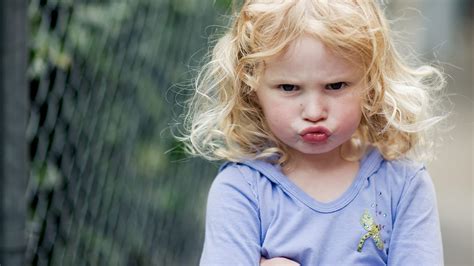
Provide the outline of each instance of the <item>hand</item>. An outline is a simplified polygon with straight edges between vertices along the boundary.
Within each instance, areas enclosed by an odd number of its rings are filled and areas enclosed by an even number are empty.
[[[300,266],[300,264],[296,262],[286,258],[282,257],[277,257],[269,259],[265,259],[264,257],[261,257],[260,264],[260,266]]]

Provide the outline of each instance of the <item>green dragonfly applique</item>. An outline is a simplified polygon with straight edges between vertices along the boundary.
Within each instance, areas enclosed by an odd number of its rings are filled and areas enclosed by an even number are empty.
[[[380,229],[381,231],[380,225],[377,225],[374,220],[366,209],[360,220],[361,223],[365,230],[369,232],[363,235],[359,242],[357,250],[360,253],[364,244],[367,239],[372,238],[374,241],[378,249],[383,250],[384,244],[380,236]]]

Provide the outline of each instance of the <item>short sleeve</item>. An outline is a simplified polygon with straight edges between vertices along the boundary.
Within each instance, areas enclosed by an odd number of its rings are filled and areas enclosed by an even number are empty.
[[[210,189],[208,197],[206,215],[205,240],[200,262],[200,265],[259,265],[260,255],[260,222],[257,195],[255,191],[255,187],[252,183],[249,176],[244,176],[236,165],[228,167],[221,171],[213,182]]]
[[[416,173],[406,184],[397,207],[389,249],[388,258],[388,265],[443,265],[443,256],[442,243],[435,191],[434,186],[427,171],[423,168]]]

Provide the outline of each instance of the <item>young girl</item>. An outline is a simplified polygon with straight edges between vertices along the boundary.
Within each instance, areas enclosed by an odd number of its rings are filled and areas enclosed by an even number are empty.
[[[287,263],[305,265],[439,265],[443,263],[441,236],[434,187],[424,166],[414,162],[426,155],[431,142],[425,135],[427,129],[442,119],[432,114],[432,93],[444,87],[444,79],[439,71],[430,66],[415,68],[408,65],[395,50],[386,21],[375,0],[298,0],[286,1],[250,0],[245,1],[231,28],[216,44],[210,61],[197,78],[195,95],[191,101],[186,119],[188,134],[184,137],[191,152],[212,160],[226,160],[210,189],[207,208],[205,239],[201,260],[201,265],[266,265]]]

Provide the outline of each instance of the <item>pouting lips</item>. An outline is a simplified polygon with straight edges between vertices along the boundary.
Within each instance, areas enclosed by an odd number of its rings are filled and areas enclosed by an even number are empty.
[[[300,133],[300,135],[304,141],[312,143],[318,143],[327,141],[327,140],[331,134],[329,130],[327,128],[320,126],[316,127],[311,127],[307,128]]]

